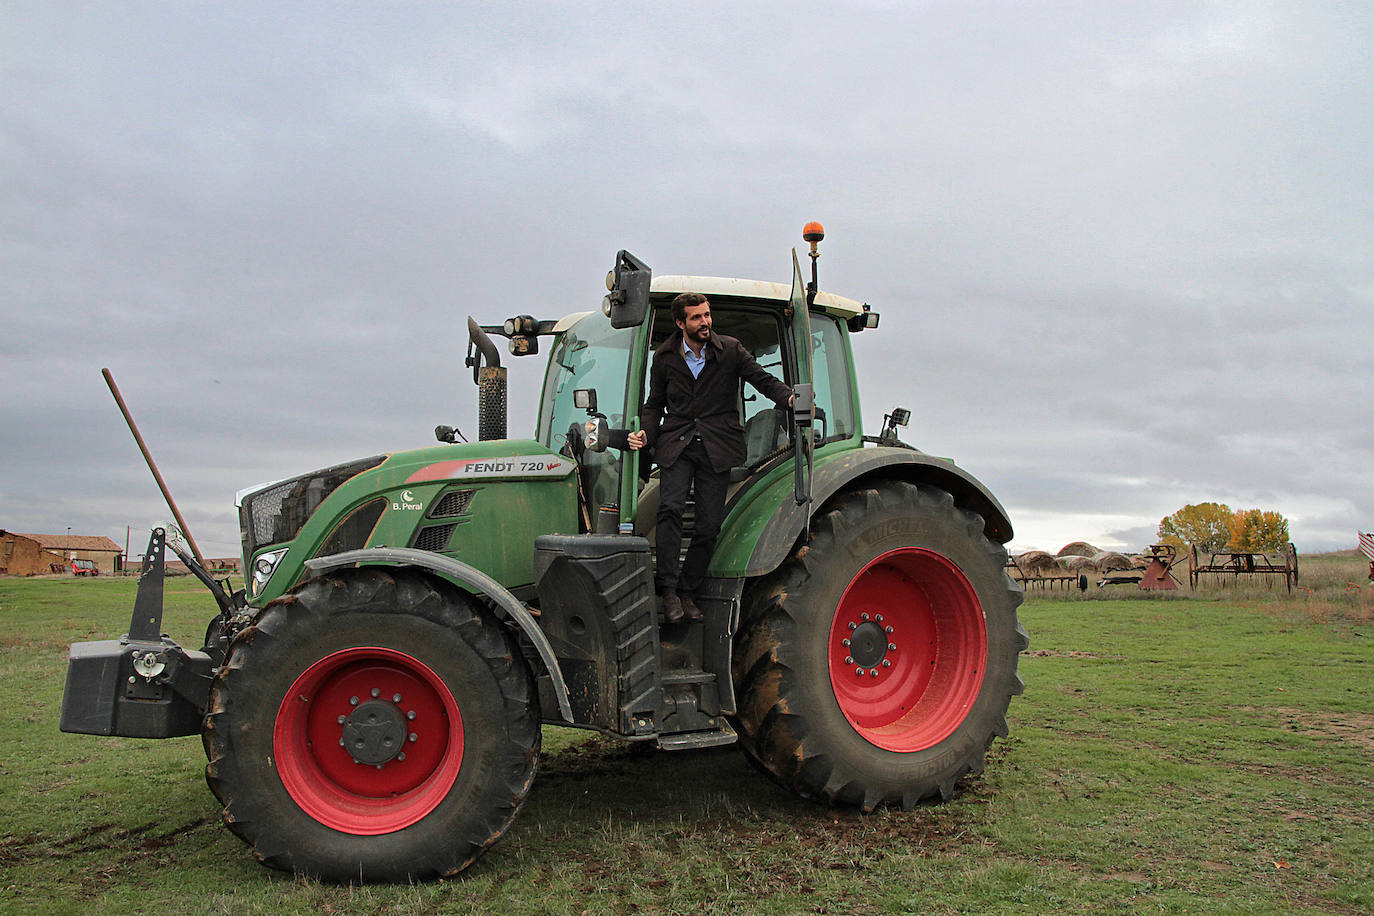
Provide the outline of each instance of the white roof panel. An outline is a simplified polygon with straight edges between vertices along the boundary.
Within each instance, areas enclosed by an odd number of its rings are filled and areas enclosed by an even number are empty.
[[[652,277],[651,293],[674,295],[683,292],[699,292],[709,297],[713,295],[763,299],[785,302],[789,301],[791,293],[790,284],[745,279],[675,275],[665,275]],[[862,313],[864,304],[855,300],[822,291],[817,294],[815,306],[839,317],[850,317]]]

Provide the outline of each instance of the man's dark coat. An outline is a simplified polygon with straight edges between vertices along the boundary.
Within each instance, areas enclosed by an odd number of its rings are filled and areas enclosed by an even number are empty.
[[[698,432],[715,471],[721,472],[744,463],[747,449],[739,416],[738,386],[741,378],[779,406],[785,408],[792,393],[789,387],[762,368],[736,338],[712,332],[703,350],[707,362],[695,379],[682,354],[683,338],[680,329],[655,351],[650,371],[649,393],[640,414],[641,428],[647,433],[647,446],[654,449],[654,460],[662,467],[671,466]]]

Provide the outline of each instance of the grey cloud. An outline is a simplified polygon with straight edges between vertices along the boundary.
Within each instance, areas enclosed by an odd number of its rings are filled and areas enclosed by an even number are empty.
[[[1371,457],[1368,330],[1374,291],[1369,264],[1374,13],[1362,4],[860,4],[628,10],[612,5],[353,7],[246,4],[13,8],[0,59],[9,92],[0,104],[0,288],[3,415],[5,459],[0,524],[15,529],[116,533],[166,516],[97,374],[113,368],[199,537],[224,554],[237,549],[231,494],[242,486],[379,451],[425,444],[439,421],[475,429],[475,395],[461,364],[467,313],[492,321],[520,311],[549,316],[594,306],[610,254],[627,246],[662,272],[785,278],[801,221],[823,219],[822,285],[874,303],[884,326],[855,339],[868,428],[897,403],[913,408],[912,442],[979,473],[1018,517],[1018,540],[1054,548],[1055,518],[1086,540],[1137,538],[1182,503],[1214,498],[1288,513],[1300,547],[1346,546],[1374,514],[1365,476]],[[527,360],[514,367],[512,430],[532,430],[540,367]]]

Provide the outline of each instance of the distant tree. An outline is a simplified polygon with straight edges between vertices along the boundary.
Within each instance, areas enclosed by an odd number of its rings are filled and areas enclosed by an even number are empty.
[[[1231,520],[1228,548],[1232,550],[1256,553],[1271,553],[1281,551],[1290,541],[1288,522],[1279,512],[1252,509],[1236,512]]]
[[[1231,523],[1234,513],[1227,505],[1211,502],[1205,502],[1194,505],[1188,505],[1161,520],[1158,533],[1161,542],[1180,546],[1195,545],[1199,551],[1214,552],[1223,550],[1231,535]]]

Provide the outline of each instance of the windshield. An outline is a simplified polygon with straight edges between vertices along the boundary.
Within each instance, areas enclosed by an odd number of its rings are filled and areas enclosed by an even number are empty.
[[[573,405],[573,390],[592,388],[596,389],[599,411],[605,414],[612,428],[625,427],[625,400],[630,352],[635,337],[635,328],[614,330],[605,316],[596,311],[579,319],[557,339],[551,355],[542,394],[538,438],[545,445],[556,449],[563,446],[569,427],[574,424],[581,426],[587,419],[586,411]]]

